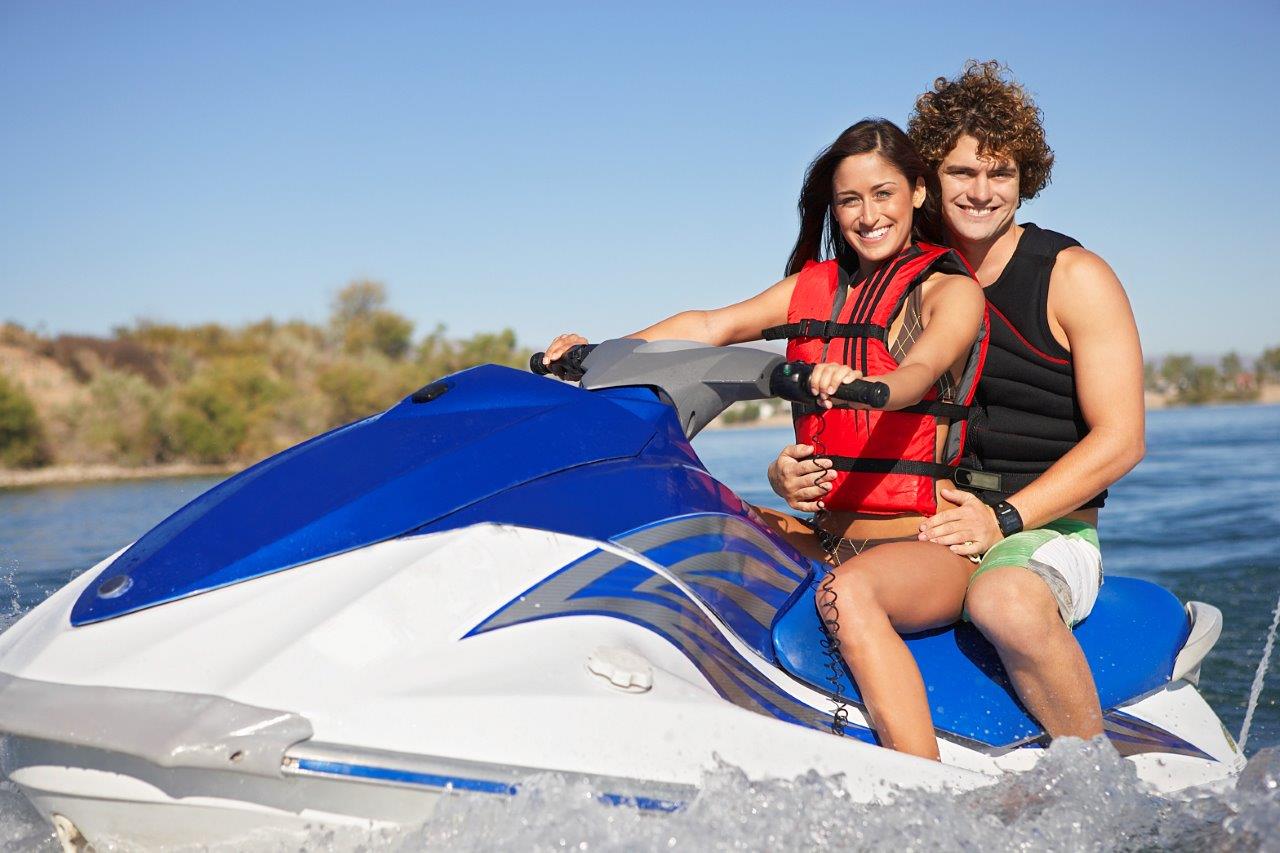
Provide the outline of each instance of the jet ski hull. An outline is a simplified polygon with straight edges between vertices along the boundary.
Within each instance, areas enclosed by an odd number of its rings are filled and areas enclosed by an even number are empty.
[[[715,761],[729,762],[754,779],[838,774],[852,798],[875,802],[905,788],[965,790],[1033,765],[1043,750],[1032,721],[1003,727],[1001,737],[962,727],[953,707],[969,698],[962,683],[935,709],[941,764],[879,748],[861,707],[850,704],[846,739],[831,736],[832,698],[778,642],[791,614],[812,605],[813,565],[755,521],[753,510],[701,466],[673,409],[648,389],[662,382],[629,375],[627,387],[589,392],[497,367],[450,376],[454,391],[406,400],[388,412],[314,440],[227,481],[57,592],[0,636],[0,731],[8,736],[3,768],[44,814],[95,841],[199,844],[252,830],[344,825],[356,833],[426,819],[439,797],[463,792],[518,797],[522,778],[545,771],[588,781],[602,799],[659,811],[686,802]],[[1109,733],[1148,781],[1164,791],[1229,777],[1244,764],[1220,723],[1189,682],[1213,632],[1189,622],[1176,627],[1188,646],[1107,707]],[[714,394],[758,394],[769,353],[713,351],[708,369],[751,380],[699,386],[688,422],[706,422]],[[495,478],[475,476],[478,452]],[[308,459],[341,465],[342,477]],[[667,345],[659,355],[668,362],[681,354]],[[552,453],[539,449],[569,431]],[[474,435],[449,426],[476,423]]]
[[[713,640],[756,674],[751,693],[771,699],[748,708],[728,700],[703,669],[720,664],[690,660],[688,648],[633,621],[595,613],[572,613],[476,632],[535,585],[601,549],[678,587],[678,578],[639,554],[609,543],[504,525],[481,525],[384,543],[92,625],[72,628],[67,607],[91,572],[41,605],[7,636],[0,662],[9,682],[0,687],[0,727],[11,733],[4,769],[46,817],[60,816],[91,839],[123,838],[137,844],[199,842],[256,831],[294,831],[322,826],[372,833],[427,818],[439,797],[465,791],[517,797],[522,779],[544,771],[587,780],[606,802],[630,802],[661,812],[691,798],[705,769],[724,759],[756,778],[842,773],[851,797],[878,800],[903,787],[964,790],[989,783],[997,773],[1033,764],[1039,749],[990,750],[944,738],[940,743],[946,764],[929,763],[787,719],[777,696],[829,720],[830,699],[770,664],[690,589],[689,601],[718,635]],[[1207,730],[1218,722],[1193,689],[1182,683],[1138,702],[1168,705],[1163,723]],[[1229,774],[1230,762],[1162,755],[1156,783],[1167,790]],[[601,650],[627,649],[649,672],[650,687],[637,693],[591,671],[590,659]],[[1219,726],[1191,739],[1231,757]],[[55,709],[21,715],[17,707]]]

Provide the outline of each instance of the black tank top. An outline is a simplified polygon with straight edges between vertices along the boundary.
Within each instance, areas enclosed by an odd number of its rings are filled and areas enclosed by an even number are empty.
[[[1047,307],[1050,277],[1058,252],[1081,244],[1069,237],[1027,223],[1012,257],[997,280],[984,290],[990,309],[991,330],[987,360],[977,389],[975,413],[969,436],[970,461],[982,469],[1008,475],[1007,482],[1017,485],[1005,492],[980,494],[991,504],[1003,499],[1052,465],[1076,445],[1088,432],[1076,394],[1071,353],[1058,343],[1050,330]],[[1083,504],[1083,508],[1102,507],[1108,492],[1104,491]]]

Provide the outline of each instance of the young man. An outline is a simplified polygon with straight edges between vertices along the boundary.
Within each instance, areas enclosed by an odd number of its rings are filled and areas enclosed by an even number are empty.
[[[1089,667],[1069,628],[1090,613],[1102,579],[1096,526],[1107,488],[1135,465],[1145,453],[1142,360],[1136,325],[1122,286],[1106,262],[1064,235],[1015,222],[1019,202],[1034,198],[1048,182],[1054,155],[1045,142],[1040,112],[1019,84],[1005,78],[998,63],[970,63],[955,80],[940,79],[917,102],[908,131],[937,180],[938,211],[951,243],[970,263],[989,300],[990,338],[986,365],[977,390],[978,417],[970,426],[965,467],[982,471],[967,484],[985,489],[973,492],[942,489],[941,497],[958,505],[923,523],[919,539],[944,544],[960,555],[983,555],[965,596],[965,614],[996,648],[1023,703],[1052,736],[1093,737],[1103,732],[1101,709]],[[812,458],[811,446],[791,445],[769,468],[773,489],[799,511],[819,510],[829,477],[830,461]]]
[[[965,596],[966,615],[997,650],[1023,703],[1052,736],[1092,737],[1103,733],[1101,711],[1090,669],[1069,628],[1089,614],[1102,579],[1096,525],[1107,488],[1137,464],[1145,453],[1142,358],[1136,325],[1122,285],[1106,262],[1068,237],[1014,220],[1020,201],[1034,198],[1048,181],[1054,156],[1045,142],[1040,112],[1022,87],[1004,76],[998,62],[969,63],[959,78],[941,79],[918,99],[908,130],[929,165],[937,171],[941,219],[953,245],[970,263],[989,301],[991,330],[987,363],[978,388],[979,420],[971,425],[970,450],[976,467],[1001,477],[991,491],[942,493],[959,507],[939,513],[924,523],[919,538],[946,545],[961,555],[984,555]]]

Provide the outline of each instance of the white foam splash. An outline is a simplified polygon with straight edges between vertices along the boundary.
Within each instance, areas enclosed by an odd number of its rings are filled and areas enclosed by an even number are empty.
[[[192,849],[261,853],[302,850],[341,853],[443,849],[454,851],[740,851],[744,850],[995,851],[1059,850],[1128,851],[1159,849],[1234,851],[1280,849],[1280,748],[1264,749],[1254,756],[1234,787],[1221,792],[1195,791],[1169,800],[1155,796],[1137,779],[1134,769],[1105,742],[1057,741],[1033,770],[1004,778],[990,787],[958,795],[903,790],[889,805],[854,804],[837,779],[812,772],[791,780],[751,781],[737,768],[723,763],[705,773],[700,794],[684,810],[665,816],[600,803],[590,786],[550,774],[529,779],[515,798],[462,793],[442,800],[430,820],[395,832],[329,831],[259,835],[214,848],[169,848],[166,853]],[[48,828],[10,787],[0,787],[0,850],[58,850]],[[106,849],[129,851],[129,845],[109,844]]]
[[[1278,627],[1280,627],[1280,599],[1278,597],[1271,624],[1266,638],[1262,655],[1252,684],[1246,712],[1238,740],[1240,753],[1244,753],[1252,721],[1264,683],[1271,656]]]

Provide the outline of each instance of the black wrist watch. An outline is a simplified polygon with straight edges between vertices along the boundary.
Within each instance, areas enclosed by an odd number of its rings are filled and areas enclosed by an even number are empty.
[[[993,507],[997,522],[1003,536],[1008,537],[1023,530],[1023,521],[1017,509],[1006,501],[1001,501]]]

